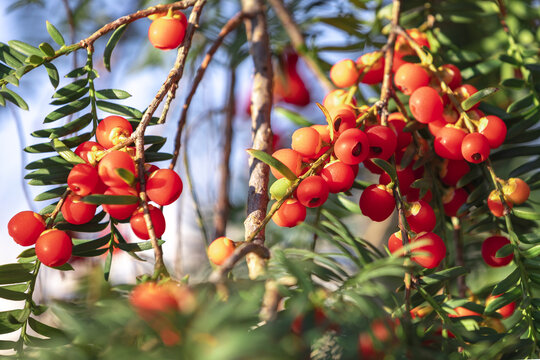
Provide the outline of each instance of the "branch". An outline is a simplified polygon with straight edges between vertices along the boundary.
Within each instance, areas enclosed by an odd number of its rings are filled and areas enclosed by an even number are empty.
[[[225,235],[229,210],[229,189],[230,175],[231,171],[229,166],[233,133],[233,122],[235,111],[235,98],[234,93],[236,82],[236,70],[231,67],[230,74],[230,79],[228,93],[228,100],[226,108],[224,136],[224,141],[222,153],[222,159],[219,168],[219,177],[220,175],[218,194],[218,199],[216,205],[216,214],[214,222],[214,232],[215,230],[214,239]]]
[[[225,24],[211,48],[209,49],[196,73],[193,83],[185,101],[179,121],[175,141],[175,148],[173,153],[173,157],[169,166],[170,170],[175,167],[180,152],[182,132],[186,122],[187,113],[191,104],[191,102],[200,83],[211,60],[226,36],[234,30],[241,22],[246,15],[240,12],[239,12]]]
[[[303,36],[298,25],[294,20],[287,10],[282,0],[269,0],[269,2],[276,13],[283,26],[288,34],[291,41],[297,53],[301,56],[327,92],[334,90],[335,87],[326,75],[326,73],[322,70],[316,57],[309,53]]]
[[[207,0],[197,0],[190,16],[189,23],[183,45],[179,48],[175,63],[168,76],[142,117],[141,122],[126,143],[131,140],[135,142],[136,152],[136,161],[138,168],[140,187],[139,197],[141,201],[145,221],[152,246],[154,250],[155,258],[154,278],[161,275],[168,276],[163,259],[163,252],[157,241],[148,209],[146,190],[146,183],[144,175],[144,133],[154,113],[168,91],[177,84],[182,76],[187,53],[188,53],[194,33],[200,17],[200,13]]]
[[[263,245],[258,244],[253,242],[244,242],[236,248],[232,255],[228,257],[226,261],[219,267],[214,270],[210,276],[209,281],[213,283],[219,283],[223,281],[225,277],[234,267],[238,262],[249,254],[253,254],[262,259],[267,259],[270,257],[270,253],[268,249]]]
[[[273,71],[271,61],[271,55],[266,16],[266,10],[263,5],[263,0],[242,0],[242,8],[244,13],[249,14],[250,18],[244,20],[246,28],[247,38],[250,44],[250,51],[254,64],[254,70],[251,111],[252,117],[252,148],[270,153],[272,149],[272,134],[270,122],[270,118],[273,96]],[[261,246],[265,243],[264,228],[259,227],[265,217],[268,201],[269,166],[251,156],[249,162],[250,171],[248,184],[247,217],[244,223],[246,241],[257,228],[254,241]],[[250,278],[255,278],[264,273],[265,265],[264,259],[250,252],[247,259]]]

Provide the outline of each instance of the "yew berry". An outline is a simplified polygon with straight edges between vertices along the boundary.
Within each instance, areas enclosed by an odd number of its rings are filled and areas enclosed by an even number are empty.
[[[120,175],[116,171],[116,169],[122,168],[130,172],[135,176],[135,163],[129,154],[125,152],[116,150],[109,153],[102,158],[98,164],[98,174],[105,185],[112,187],[119,187],[128,185]]]
[[[148,321],[152,320],[158,313],[170,313],[176,311],[178,307],[177,300],[171,291],[166,287],[162,285],[159,285],[153,282],[145,282],[134,287],[130,295],[129,300],[132,306],[136,309],[139,316]]]
[[[489,157],[490,149],[489,143],[486,137],[480,133],[477,132],[466,135],[463,139],[461,147],[462,157],[469,162],[478,164],[484,161]]]
[[[350,165],[345,164],[338,160],[325,166],[320,173],[320,176],[325,180],[328,185],[329,191],[331,193],[336,193],[343,192],[349,190],[352,186],[354,182],[355,176],[354,172]]]
[[[274,74],[274,90],[275,98],[283,100],[284,102],[299,106],[307,106],[310,102],[310,94],[302,78],[297,70],[298,53],[297,55],[294,51],[286,51],[281,57],[283,66],[278,66]]]
[[[183,184],[179,175],[174,170],[168,169],[158,169],[151,174],[148,179],[146,185],[146,192],[151,201],[163,206],[169,205],[178,199],[183,189]]]
[[[91,165],[95,166],[97,162],[97,158],[105,149],[103,146],[96,142],[92,141],[87,141],[82,143],[74,150],[75,154],[82,158],[85,161]]]
[[[299,153],[292,149],[284,148],[285,149],[280,149],[274,152],[272,156],[279,160],[289,168],[296,176],[300,175],[301,171],[302,157]],[[272,167],[271,166],[271,171],[277,180],[283,177],[281,173]]]
[[[384,72],[385,63],[384,54],[378,51],[367,53],[359,57],[356,61],[360,75],[360,82],[366,84],[374,84],[381,83],[383,78]]]
[[[440,119],[435,120],[428,123],[428,128],[430,133],[435,137],[436,137],[439,131],[446,126],[447,123],[444,118],[440,118]]]
[[[401,252],[396,255],[403,255],[403,251],[400,251],[403,246],[403,240],[401,231],[400,230],[395,232],[389,237],[388,242],[388,248],[391,253],[394,254],[399,251]]]
[[[453,64],[444,64],[440,69],[440,70],[442,74],[443,80],[452,90],[456,88],[461,85],[462,79],[461,73],[459,69]]]
[[[346,100],[348,96],[348,92],[345,90],[341,89],[337,89],[332,91],[325,96],[323,100],[323,105],[328,111],[332,108],[337,107],[341,105],[344,105]],[[356,107],[356,101],[353,96],[352,101],[352,105]]]
[[[442,100],[437,91],[429,86],[424,86],[416,89],[411,95],[409,99],[409,104],[411,112],[418,122],[427,123],[442,118],[444,109]]]
[[[42,232],[45,231],[46,227],[45,221],[43,220],[42,216],[32,211],[21,211],[11,218],[8,223],[8,232],[17,244],[24,246],[29,246],[34,244]]]
[[[356,112],[351,106],[347,105],[342,105],[337,107],[329,109],[330,118],[331,116],[334,132],[334,141],[339,134],[348,129],[356,127]]]
[[[308,158],[313,158],[320,151],[321,147],[321,137],[318,131],[311,127],[304,127],[296,130],[292,135],[292,142],[291,147],[300,154]]]
[[[445,159],[442,164],[439,173],[440,178],[443,183],[449,186],[456,186],[459,180],[466,174],[471,170],[468,164],[465,160],[455,160]]]
[[[392,190],[388,189],[385,185],[372,184],[365,189],[360,196],[359,204],[362,214],[377,222],[385,221],[393,212],[395,207],[395,202]]]
[[[230,239],[226,237],[219,237],[213,241],[208,247],[207,252],[209,260],[216,265],[221,265],[231,256],[235,249],[235,243]]]
[[[411,260],[426,268],[431,269],[437,267],[444,258],[446,254],[446,247],[443,241],[439,236],[431,232],[425,234],[421,234],[412,240],[412,243],[419,242],[427,242],[427,244],[416,247],[412,250]]]
[[[132,229],[136,236],[143,240],[147,240],[150,238],[145,220],[143,215],[144,213],[142,207],[135,211],[132,215],[130,219],[130,224]],[[161,237],[165,231],[166,225],[165,219],[161,210],[158,208],[148,203],[148,208],[151,220],[154,230],[156,238],[161,238]]]
[[[488,115],[479,119],[478,132],[485,136],[489,143],[490,148],[494,149],[502,145],[505,139],[507,133],[507,129],[506,125],[503,120],[496,116],[492,115]]]
[[[395,334],[397,321],[392,321],[389,319],[384,320],[376,319],[371,325],[371,332],[363,332],[359,334],[358,343],[358,352],[360,356],[359,358],[373,360],[383,359],[389,347],[391,347],[397,344],[397,339]]]
[[[272,219],[276,225],[283,227],[293,227],[304,221],[306,216],[306,209],[298,200],[294,199],[287,199],[282,205],[274,214],[272,217]]]
[[[511,302],[508,304],[503,306],[495,311],[501,315],[503,319],[510,317],[514,312],[516,308],[516,304],[515,302]],[[487,298],[486,299],[486,307],[494,300],[502,295],[503,294],[500,294],[496,295],[491,295]]]
[[[434,149],[437,154],[443,158],[455,160],[462,160],[463,158],[461,148],[463,140],[467,134],[464,130],[455,126],[451,124],[447,124],[446,126],[439,130],[435,139],[434,144]]]
[[[364,132],[357,128],[352,128],[344,131],[337,139],[334,146],[334,152],[338,159],[344,163],[350,165],[358,164],[366,159],[369,154],[369,141],[367,136]]]
[[[330,78],[335,85],[340,88],[344,88],[349,87],[357,83],[359,77],[359,73],[355,62],[349,59],[345,59],[338,62],[331,67],[330,72]]]
[[[414,182],[416,178],[411,164],[405,168],[403,168],[399,165],[396,166],[397,174],[399,185],[400,192],[404,196],[410,192],[412,183]],[[388,185],[391,181],[390,176],[384,171],[379,178],[379,184]]]
[[[473,85],[468,84],[464,84],[454,89],[454,92],[460,102],[462,102],[471,96],[478,91]],[[479,105],[479,102],[472,107],[472,109],[476,109]]]
[[[433,230],[436,224],[436,219],[434,211],[430,205],[426,201],[420,200],[416,202],[410,203],[405,213],[407,222],[413,232],[418,233],[425,232],[429,232]]]
[[[482,257],[486,263],[488,265],[492,267],[500,267],[508,265],[512,261],[513,257],[513,253],[510,254],[504,257],[497,257],[496,254],[502,247],[511,243],[506,237],[502,236],[492,236],[487,238],[483,241],[481,251]]]
[[[107,149],[112,147],[124,141],[129,138],[133,131],[131,124],[124,118],[120,116],[113,115],[104,118],[98,125],[96,131],[96,138],[99,144]]]
[[[169,50],[177,48],[182,42],[185,35],[187,24],[187,20],[184,14],[179,11],[172,16],[163,16],[158,18],[152,22],[149,28],[148,35],[150,41],[154,47],[163,50]]]
[[[66,198],[62,206],[61,211],[63,217],[68,223],[77,225],[84,224],[90,222],[93,218],[96,211],[97,205],[84,203],[79,195],[69,194]]]
[[[405,132],[404,130],[406,123],[405,117],[399,112],[395,112],[388,115],[388,126],[393,130],[397,136],[397,142],[396,149],[398,150],[402,149],[406,147],[411,143],[412,139],[412,134],[409,132]]]
[[[524,203],[529,198],[530,192],[530,187],[526,182],[519,178],[510,178],[503,186],[503,194],[508,200],[514,204],[518,205]]]
[[[296,191],[296,196],[298,200],[303,206],[311,208],[321,206],[327,199],[329,194],[329,190],[328,185],[324,179],[320,176],[316,175],[311,175],[313,176],[309,176],[300,182]]]
[[[90,194],[94,192],[97,187],[99,182],[99,178],[97,170],[93,166],[86,164],[76,164],[72,169],[69,174],[67,179],[67,183],[72,192],[80,196],[85,196]]]
[[[379,158],[384,160],[388,160],[393,153],[395,152],[397,144],[397,137],[394,131],[390,128],[386,126],[378,125],[368,127],[365,132],[368,138],[369,146],[369,158]]]
[[[468,196],[467,191],[462,188],[449,188],[445,193],[442,198],[444,211],[447,216],[451,217],[455,216],[462,205],[466,203]]]
[[[312,128],[318,132],[321,139],[321,143],[325,143],[329,144],[331,143],[330,132],[328,125],[315,124],[310,127]]]
[[[38,259],[45,265],[51,267],[57,267],[63,265],[70,259],[72,252],[72,242],[68,234],[63,231],[56,229],[51,229],[43,232],[36,241],[35,250]]]
[[[410,95],[417,89],[424,86],[428,85],[430,81],[430,77],[428,73],[421,65],[417,64],[409,63],[405,63],[399,67],[394,76],[394,82],[398,89],[406,95]]]
[[[489,195],[487,201],[487,203],[488,207],[493,215],[497,217],[500,217],[504,215],[504,207],[499,195],[499,192],[496,190],[492,190]],[[513,207],[513,203],[511,202],[505,197],[505,201],[508,208],[510,209]]]
[[[448,313],[448,317],[453,318],[459,318],[471,316],[481,316],[481,314],[479,313],[462,306],[458,306],[453,309],[454,310],[456,314],[450,313]]]
[[[131,204],[103,204],[102,206],[104,211],[114,218],[118,220],[123,220],[129,218],[138,207],[138,202]],[[130,187],[124,186],[122,187],[109,187],[104,193],[104,195],[111,195],[134,196],[138,196],[137,191]]]

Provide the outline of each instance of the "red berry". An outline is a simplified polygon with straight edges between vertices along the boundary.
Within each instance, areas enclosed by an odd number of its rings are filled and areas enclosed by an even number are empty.
[[[94,192],[97,187],[99,182],[99,178],[97,170],[93,166],[86,164],[78,164],[73,167],[68,176],[67,181],[69,188],[77,195],[81,196],[85,196],[90,194]]]
[[[11,218],[8,223],[8,232],[17,244],[24,246],[29,246],[35,244],[40,235],[46,228],[45,222],[40,215],[32,211],[21,211]]]
[[[449,186],[456,186],[459,180],[466,174],[471,170],[468,164],[465,160],[453,160],[445,159],[442,164],[439,174],[441,181],[445,184]]]
[[[372,85],[373,84],[381,83],[383,78],[384,72],[385,63],[384,54],[378,51],[367,53],[359,57],[356,61],[360,75],[360,82],[366,84]]]
[[[93,218],[97,209],[97,205],[84,203],[81,199],[81,197],[76,195],[70,194],[66,198],[62,206],[61,211],[62,215],[67,222],[73,224],[77,225],[84,224],[90,222]]]
[[[80,157],[89,164],[94,166],[97,162],[97,156],[105,150],[103,146],[96,142],[92,141],[87,141],[82,143],[74,150],[75,154]]]
[[[397,143],[397,137],[394,131],[390,128],[385,126],[379,125],[375,125],[368,128],[365,132],[368,138],[369,146],[369,158],[379,158],[384,160],[388,160],[393,153],[395,152]]]
[[[428,85],[430,81],[430,77],[428,73],[421,65],[417,64],[409,63],[405,63],[399,67],[394,76],[394,82],[398,89],[406,95],[410,95],[417,89],[424,86]]]
[[[348,129],[356,127],[356,112],[351,106],[347,105],[342,105],[334,108],[329,109],[329,113],[332,120],[333,127],[334,131],[334,140],[343,132]]]
[[[331,143],[330,132],[328,125],[315,124],[317,125],[312,125],[311,128],[312,128],[318,132],[322,142],[329,144]]]
[[[332,108],[337,107],[341,105],[344,105],[346,100],[348,96],[348,92],[342,89],[336,89],[327,94],[323,100],[323,105],[328,111]],[[352,101],[352,105],[356,107],[356,101],[353,97]]]
[[[441,129],[445,127],[448,122],[443,117],[434,121],[429,122],[428,124],[428,128],[431,134],[435,137],[436,137],[438,133]]]
[[[416,179],[414,172],[412,169],[412,164],[402,169],[400,165],[396,165],[397,174],[399,185],[400,193],[404,196],[410,192],[412,184]],[[379,178],[379,184],[388,185],[391,181],[390,176],[384,171]]]
[[[312,175],[301,181],[296,191],[296,196],[297,198],[303,206],[311,208],[321,206],[327,199],[329,194],[329,190],[328,185],[324,179],[320,176],[316,175]]]
[[[396,149],[402,149],[406,147],[411,143],[412,139],[412,134],[409,132],[405,132],[404,130],[406,123],[405,118],[402,114],[398,112],[394,112],[389,115],[388,120],[388,126],[393,129],[397,136],[397,144]]]
[[[514,312],[516,308],[516,304],[515,302],[511,302],[508,304],[503,306],[495,311],[501,315],[503,319],[510,317]],[[496,295],[491,295],[487,298],[486,299],[486,307],[488,306],[490,302],[491,302],[502,295],[503,294],[500,294]]]
[[[403,248],[403,240],[402,235],[400,230],[394,233],[389,237],[388,242],[388,248],[391,253],[394,254]],[[403,255],[403,251],[399,251],[401,252],[397,255]]]
[[[332,81],[336,86],[340,88],[344,88],[349,87],[353,85],[358,81],[359,73],[356,64],[353,60],[347,59],[338,62],[331,67],[330,72],[330,77]]]
[[[431,232],[428,232],[413,239],[411,243],[419,242],[423,242],[427,241],[428,243],[424,245],[414,248],[411,253],[412,253],[411,259],[415,262],[424,267],[430,269],[437,267],[444,258],[446,254],[446,247],[442,239],[437,235]],[[423,255],[413,255],[416,253],[427,253],[427,255],[421,254]]]
[[[43,232],[36,241],[35,250],[38,259],[45,265],[51,267],[57,267],[63,265],[70,259],[72,252],[72,242],[70,237],[63,231],[56,229],[51,229]]]
[[[293,227],[304,221],[306,216],[306,209],[298,200],[294,199],[287,199],[282,205],[274,214],[272,217],[272,219],[276,225],[283,227]]]
[[[355,176],[354,172],[350,166],[338,160],[325,166],[320,173],[321,177],[325,180],[331,193],[336,193],[343,192],[349,190],[352,186],[354,182]]]
[[[460,103],[462,102],[471,96],[478,91],[473,85],[468,84],[464,84],[454,89],[454,92],[458,99]],[[472,107],[472,109],[476,109],[479,105],[479,102]]]
[[[488,207],[493,215],[497,217],[500,217],[504,215],[504,207],[497,190],[492,190],[488,197],[487,202]],[[505,197],[505,201],[508,208],[510,209],[513,207],[513,203],[511,202]]]
[[[344,131],[335,142],[334,148],[334,152],[338,159],[344,163],[350,165],[358,164],[366,159],[369,154],[369,141],[367,135],[362,131],[356,128],[352,128]]]
[[[530,187],[526,182],[521,179],[517,178],[510,178],[503,186],[503,191],[504,195],[508,200],[514,204],[518,205],[524,203],[529,198],[530,192]]]
[[[132,229],[136,236],[143,240],[147,240],[150,238],[145,220],[143,215],[143,211],[142,207],[133,213],[130,220],[130,224]],[[158,208],[148,203],[148,208],[150,216],[153,226],[156,238],[161,238],[164,232],[166,227],[166,223],[162,211]]]
[[[497,148],[502,145],[505,139],[507,133],[507,129],[506,125],[503,120],[496,116],[492,115],[488,115],[479,119],[478,131],[488,139],[489,145],[491,149]]]
[[[122,168],[130,172],[135,176],[136,173],[135,168],[135,163],[129,154],[123,151],[112,151],[103,157],[98,164],[98,174],[105,185],[112,187],[116,187],[129,186],[115,170],[119,168]]]
[[[466,203],[469,194],[462,188],[449,188],[445,193],[442,198],[444,211],[447,216],[451,217],[455,216],[462,205]]]
[[[230,239],[226,237],[219,237],[213,241],[208,247],[207,254],[209,259],[216,265],[222,265],[233,253],[235,249],[235,243]]]
[[[425,232],[429,232],[433,230],[436,224],[436,219],[435,214],[431,206],[426,202],[422,200],[411,203],[409,207],[406,211],[406,219],[408,224],[413,232],[418,233]]]
[[[177,48],[182,42],[185,36],[187,21],[185,16],[182,12],[177,12],[174,17],[164,16],[158,18],[151,23],[148,33],[149,39],[153,46],[162,50],[169,50]]]
[[[478,164],[484,161],[489,157],[490,149],[489,143],[485,136],[480,133],[475,132],[466,135],[463,139],[461,147],[462,157],[469,162]]]
[[[151,174],[148,179],[146,185],[146,192],[151,201],[163,206],[171,204],[178,199],[183,189],[183,184],[180,177],[174,170],[168,169],[158,169]]]
[[[444,64],[441,68],[443,80],[452,90],[461,85],[462,78],[460,70],[453,64]]]
[[[436,90],[428,86],[424,86],[416,89],[409,98],[409,104],[411,112],[418,122],[427,123],[434,121],[443,117],[443,101]]]
[[[379,222],[386,220],[393,213],[395,206],[395,200],[392,191],[383,185],[372,184],[365,189],[360,196],[359,205],[361,210],[364,215],[369,217],[371,220]]]
[[[506,237],[502,236],[492,236],[487,238],[486,238],[482,244],[481,254],[486,264],[492,267],[500,267],[508,265],[512,261],[513,257],[513,253],[504,257],[497,257],[496,252],[506,245],[511,243]]]
[[[284,148],[285,149],[280,149],[274,152],[272,156],[279,160],[284,164],[297,176],[299,176],[301,172],[302,157],[299,153],[292,149]],[[282,178],[283,176],[281,173],[272,167],[270,169],[275,178],[278,179]]]
[[[292,143],[291,145],[292,149],[296,151],[303,156],[310,158],[312,158],[317,155],[321,148],[321,137],[318,131],[311,127],[304,127],[296,130],[292,135]]]
[[[112,147],[124,141],[129,138],[133,131],[131,124],[124,118],[120,116],[113,115],[105,118],[99,123],[96,132],[96,138],[99,144],[107,149]]]
[[[467,134],[464,130],[455,126],[451,124],[448,124],[438,132],[434,142],[434,149],[437,154],[443,158],[455,160],[462,160],[463,158],[461,148],[463,140]]]
[[[102,206],[104,211],[114,218],[118,220],[123,220],[129,218],[138,207],[138,202],[131,204],[103,204]],[[111,187],[107,189],[104,193],[104,195],[112,195],[135,196],[139,196],[136,190],[130,187],[124,187]]]

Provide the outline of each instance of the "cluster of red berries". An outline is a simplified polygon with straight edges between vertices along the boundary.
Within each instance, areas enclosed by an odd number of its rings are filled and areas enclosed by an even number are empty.
[[[185,15],[181,11],[175,12],[170,11],[166,14],[154,14],[148,17],[152,20],[148,33],[149,40],[155,48],[163,50],[169,50],[177,48],[183,41],[188,23]]]
[[[130,196],[134,197],[134,202],[127,204],[102,204],[103,210],[116,220],[129,220],[132,229],[136,236],[145,240],[150,238],[143,214],[143,208],[139,205],[138,196],[139,182],[137,182],[136,167],[133,159],[134,149],[129,147],[118,150],[108,150],[129,138],[133,131],[129,121],[119,116],[108,116],[99,123],[96,130],[96,141],[83,142],[75,150],[75,154],[86,162],[74,166],[68,175],[67,182],[70,191],[65,198],[61,208],[62,217],[66,222],[76,225],[86,224],[94,218],[98,205],[85,201],[85,197],[93,194]],[[149,199],[160,206],[168,205],[177,200],[184,188],[179,176],[174,170],[162,169],[148,163],[145,167],[146,193]],[[36,252],[40,261],[49,266],[58,266],[66,262],[71,254],[71,240],[65,232],[56,229],[46,232],[48,240],[54,236],[56,240],[49,240],[50,244],[57,243],[58,250],[63,256],[52,261],[40,256],[41,250],[38,231],[32,232],[32,237],[25,237],[13,230],[13,237],[18,244],[29,245],[36,243]],[[156,237],[162,237],[166,226],[165,219],[159,207],[149,204],[148,208]],[[13,217],[10,223],[10,235],[12,225],[15,230],[23,225],[22,221],[30,215],[18,216],[28,212],[22,212]],[[33,215],[37,218],[44,220],[37,214]],[[37,219],[34,223],[37,230]]]

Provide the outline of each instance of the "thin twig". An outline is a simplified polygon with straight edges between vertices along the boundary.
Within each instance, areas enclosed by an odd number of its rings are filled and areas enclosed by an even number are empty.
[[[308,51],[304,38],[297,23],[294,20],[286,8],[282,0],[268,0],[286,31],[297,53],[301,56],[317,78],[326,91],[330,91],[336,88],[335,87],[322,69],[316,57]]]
[[[252,116],[252,148],[270,153],[272,149],[272,135],[270,119],[273,96],[273,71],[271,61],[271,54],[267,24],[266,13],[263,0],[242,0],[242,6],[243,12],[251,16],[244,20],[247,36],[250,46],[250,51],[254,64],[254,69],[251,112]],[[259,229],[254,240],[258,245],[263,245],[265,238],[264,229],[259,226],[265,218],[268,201],[269,166],[254,157],[249,158],[249,172],[247,206],[247,216],[244,222],[246,242],[255,229]],[[265,261],[256,254],[250,253],[247,257],[247,261],[250,278],[255,278],[265,273]]]
[[[175,167],[180,151],[182,134],[183,129],[185,125],[188,111],[196,91],[214,54],[222,43],[226,35],[233,31],[241,22],[245,15],[242,13],[238,13],[227,22],[221,30],[217,38],[212,46],[208,51],[199,68],[198,69],[189,93],[186,98],[178,124],[175,140],[175,147],[169,168],[172,169]]]
[[[221,162],[219,166],[219,181],[218,198],[216,204],[216,215],[214,221],[214,239],[225,235],[230,204],[229,201],[229,191],[230,175],[231,173],[229,164],[232,145],[233,131],[233,123],[235,111],[235,100],[236,70],[232,67],[230,70],[230,76],[228,94],[225,117],[224,140]]]
[[[249,254],[256,254],[259,258],[263,259],[267,259],[270,257],[270,253],[268,249],[263,245],[258,244],[253,242],[244,242],[236,248],[232,255],[228,257],[226,261],[221,266],[216,268],[209,277],[209,281],[214,283],[218,283],[223,281],[225,277],[234,267],[237,263]]]

